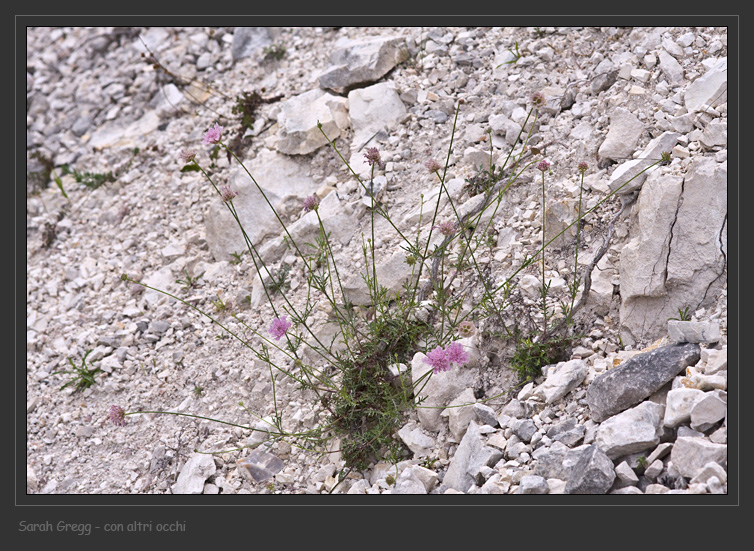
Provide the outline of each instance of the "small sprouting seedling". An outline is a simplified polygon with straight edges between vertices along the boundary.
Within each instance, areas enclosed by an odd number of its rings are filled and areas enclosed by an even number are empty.
[[[669,318],[669,320],[688,321],[692,320],[691,319],[691,315],[689,313],[689,306],[687,306],[683,309],[680,308],[676,311],[678,311],[679,318]]]
[[[196,288],[198,285],[198,280],[205,274],[203,272],[197,276],[192,278],[188,273],[188,271],[184,269],[185,279],[179,279],[175,282],[181,284],[188,288]]]
[[[198,397],[202,395],[204,391],[203,387],[195,383],[194,382],[193,394]]]
[[[540,28],[541,27],[535,27],[534,32],[536,38],[542,38],[546,35],[546,31],[545,30]]]
[[[263,51],[265,61],[269,60],[273,60],[279,61],[285,56],[286,52],[286,46],[282,43],[276,43],[271,45],[264,48]]]
[[[92,351],[90,348],[84,355],[80,366],[76,366],[71,358],[68,358],[68,362],[71,364],[72,370],[54,372],[53,375],[58,374],[67,374],[73,377],[59,389],[62,390],[71,385],[75,385],[75,390],[82,390],[90,387],[96,382],[94,377],[97,373],[102,371],[99,367],[90,369],[86,365],[86,358]]]
[[[645,456],[642,455],[637,458],[637,463],[640,469],[645,470],[648,466],[648,462]]]
[[[433,469],[434,465],[438,460],[438,458],[434,458],[426,457],[421,464],[422,467],[429,469]]]
[[[236,252],[230,254],[233,258],[228,262],[233,265],[237,265],[241,263],[243,254],[244,254],[244,250],[240,252]]]
[[[227,311],[230,307],[230,303],[228,302],[223,301],[221,297],[220,298],[220,294],[218,291],[218,298],[215,302],[215,300],[211,300],[212,303],[219,312]]]
[[[515,45],[515,52],[509,48],[507,49],[514,57],[514,58],[499,65],[495,67],[498,68],[504,64],[515,64],[522,56],[519,51],[518,43],[516,40]]]

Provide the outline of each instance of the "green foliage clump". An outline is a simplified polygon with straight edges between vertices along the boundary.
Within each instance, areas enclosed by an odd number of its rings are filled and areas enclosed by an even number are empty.
[[[72,368],[71,370],[53,372],[52,375],[59,374],[66,374],[71,375],[71,379],[62,386],[61,385],[60,391],[68,387],[68,386],[75,385],[75,390],[83,390],[95,384],[95,380],[94,376],[98,373],[102,371],[99,367],[90,369],[86,365],[86,358],[93,350],[87,350],[82,359],[81,366],[76,366],[71,358],[67,358]]]

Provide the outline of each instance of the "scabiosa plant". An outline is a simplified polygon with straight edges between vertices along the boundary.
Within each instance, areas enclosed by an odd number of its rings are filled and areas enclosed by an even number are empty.
[[[319,203],[319,199],[316,195],[312,195],[305,198],[303,202],[303,208],[304,212],[308,212],[312,210],[317,210]]]
[[[548,170],[549,170],[550,166],[551,166],[549,162],[545,160],[541,160],[536,166],[537,169],[544,173]]]
[[[108,417],[111,422],[117,426],[125,426],[125,412],[123,408],[117,405],[111,405],[108,411]]]
[[[589,167],[587,163],[582,161],[578,164],[577,168],[582,174],[586,172],[587,171]]]
[[[428,159],[424,164],[429,173],[435,173],[442,169],[442,167],[439,162],[434,159]]]
[[[447,346],[446,351],[448,359],[451,364],[455,364],[459,366],[466,364],[469,360],[469,356],[462,345],[458,342],[452,342]]]
[[[180,153],[180,159],[186,164],[187,164],[194,160],[196,155],[196,152],[192,150],[182,150]]]
[[[439,346],[427,353],[424,362],[432,366],[434,374],[435,373],[446,371],[450,369],[450,362],[447,354],[444,348]]]
[[[435,229],[438,229],[443,235],[448,236],[452,236],[455,232],[455,223],[451,221],[446,221],[432,227]]]
[[[222,133],[224,128],[217,123],[215,125],[207,130],[203,136],[202,143],[206,145],[216,144],[220,142]]]
[[[229,202],[238,195],[238,192],[234,190],[228,185],[224,185],[220,187],[221,197],[224,202]]]
[[[449,370],[455,364],[456,368],[465,364],[469,361],[469,356],[462,346],[459,342],[452,342],[445,348],[438,346],[427,354],[424,362],[433,367],[433,372],[436,373]]]
[[[366,153],[364,155],[367,161],[370,166],[374,166],[376,164],[380,169],[384,169],[385,164],[381,159],[379,150],[375,146],[367,149]]]
[[[293,324],[289,321],[288,321],[286,316],[282,316],[274,319],[270,327],[269,332],[274,336],[275,340],[279,340],[287,331]]]

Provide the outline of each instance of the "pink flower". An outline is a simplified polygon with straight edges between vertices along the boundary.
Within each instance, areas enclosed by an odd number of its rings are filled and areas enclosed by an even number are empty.
[[[223,129],[224,128],[217,123],[215,123],[214,127],[209,128],[203,137],[202,142],[204,144],[215,144],[220,142]]]
[[[452,221],[447,221],[434,226],[433,225],[433,229],[439,229],[440,233],[446,236],[452,236],[455,232],[455,225]]]
[[[542,160],[537,164],[536,168],[543,172],[547,171],[550,167],[550,163],[546,160]]]
[[[577,167],[579,171],[583,173],[587,171],[588,169],[589,168],[587,163],[585,162],[580,162]]]
[[[184,150],[180,152],[180,157],[183,162],[187,164],[188,163],[195,159],[196,152],[192,150]]]
[[[379,151],[376,147],[372,147],[367,149],[367,151],[364,155],[369,165],[373,167],[376,163],[380,169],[384,169],[385,163],[381,159]]]
[[[450,369],[452,364],[459,366],[463,365],[469,361],[469,356],[461,344],[457,342],[453,342],[445,348],[438,346],[427,354],[424,362],[432,366],[434,373],[445,371]]]
[[[122,407],[115,405],[111,405],[108,411],[108,415],[109,419],[114,425],[119,426],[125,426],[125,413]]]
[[[275,318],[272,323],[269,330],[270,334],[272,334],[275,340],[279,340],[293,324],[287,320],[286,316],[282,316],[279,318]]]
[[[445,371],[450,369],[450,363],[445,350],[440,345],[427,354],[424,362],[432,366],[435,373]]]
[[[303,202],[303,210],[306,212],[316,209],[319,204],[319,199],[316,195],[312,195],[305,198]]]
[[[220,191],[223,202],[228,202],[238,195],[238,192],[234,190],[228,185],[220,186]]]
[[[464,364],[469,361],[469,356],[462,345],[458,342],[452,342],[446,349],[448,360],[452,363],[458,364],[459,366]]]
[[[437,161],[433,159],[430,159],[424,163],[425,166],[430,173],[434,173],[437,172],[442,169],[442,167]]]

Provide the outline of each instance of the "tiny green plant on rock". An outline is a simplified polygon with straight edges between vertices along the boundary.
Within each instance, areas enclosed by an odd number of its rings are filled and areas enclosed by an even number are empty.
[[[83,390],[90,387],[96,383],[95,375],[102,371],[99,367],[93,368],[87,367],[86,363],[86,359],[93,350],[87,350],[82,359],[80,366],[76,366],[71,358],[68,358],[68,361],[71,366],[71,370],[57,371],[51,374],[63,374],[71,376],[70,380],[60,387],[61,390],[73,385],[75,390]]]

